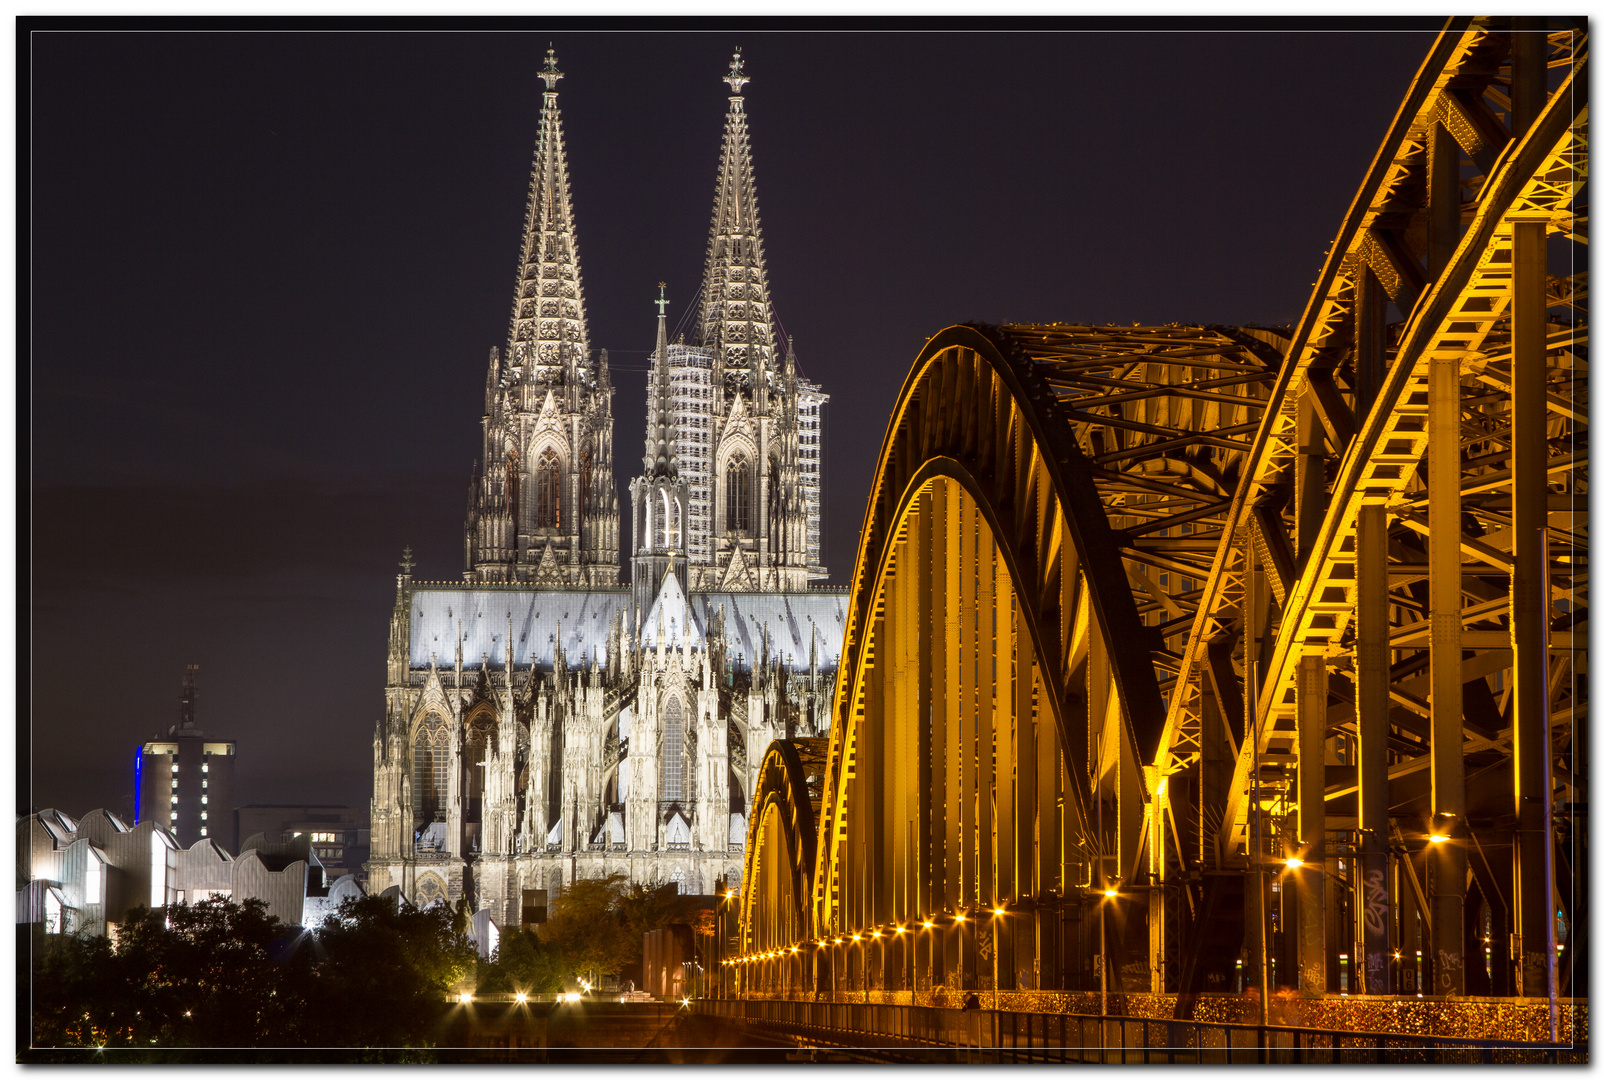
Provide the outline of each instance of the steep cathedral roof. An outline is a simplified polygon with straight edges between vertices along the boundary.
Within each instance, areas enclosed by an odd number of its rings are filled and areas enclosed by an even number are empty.
[[[742,88],[750,79],[744,73],[738,48],[724,79],[731,89],[715,195],[700,314],[700,345],[725,348],[725,364],[732,369],[751,367],[755,358],[767,369],[773,367],[774,333]]]
[[[460,637],[464,668],[477,669],[487,659],[494,669],[503,665],[509,619],[512,624],[515,668],[551,668],[559,640],[568,666],[604,660],[609,630],[628,626],[629,593],[624,590],[564,590],[444,588],[432,585],[415,587],[411,592],[409,668],[414,671],[452,664]],[[833,668],[839,660],[845,621],[846,593],[813,589],[803,593],[753,593],[695,592],[687,599],[673,574],[668,575],[649,616],[641,621],[641,646],[655,646],[658,612],[662,611],[666,636],[670,618],[676,619],[670,642],[700,647],[722,609],[724,634],[735,667],[746,671],[766,653],[794,670],[806,670],[815,649],[820,668]]]
[[[538,140],[532,167],[525,226],[509,337],[508,364],[535,368],[539,374],[559,374],[567,361],[583,368],[588,356],[588,338],[562,125],[555,87],[562,74],[557,68],[554,50],[550,48],[540,78],[545,82]]]

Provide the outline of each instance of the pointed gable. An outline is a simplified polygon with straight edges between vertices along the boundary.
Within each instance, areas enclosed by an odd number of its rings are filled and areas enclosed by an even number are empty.
[[[657,597],[642,627],[642,646],[656,646],[658,630],[660,625],[667,645],[691,647],[700,646],[702,639],[701,631],[690,616],[689,606],[676,574],[668,572],[665,576]]]

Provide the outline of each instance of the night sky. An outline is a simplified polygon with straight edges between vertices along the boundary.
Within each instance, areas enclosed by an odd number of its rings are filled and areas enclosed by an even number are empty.
[[[200,721],[208,735],[237,741],[239,802],[331,801],[367,808],[397,559],[410,543],[422,578],[460,580],[468,482],[479,451],[486,352],[506,339],[547,41],[555,41],[591,346],[609,350],[615,376],[615,454],[620,498],[641,464],[646,353],[653,341],[656,282],[666,280],[675,324],[700,286],[727,92],[720,78],[739,43],[775,315],[796,340],[801,368],[830,394],[824,450],[825,554],[835,584],[849,577],[873,466],[896,393],[926,338],[959,321],[1295,323],[1328,246],[1434,34],[1374,21],[1372,33],[581,32],[559,26],[509,33],[42,33],[18,36],[31,88],[24,229],[31,372],[31,701],[32,767],[18,804],[130,812],[134,748],[176,722],[183,665],[201,664]]]

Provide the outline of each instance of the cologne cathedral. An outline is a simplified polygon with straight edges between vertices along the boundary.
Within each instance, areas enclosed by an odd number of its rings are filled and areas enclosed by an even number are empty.
[[[519,924],[521,907],[576,880],[620,873],[641,884],[677,883],[682,894],[712,893],[718,880],[740,881],[748,798],[771,739],[825,735],[845,616],[845,591],[826,589],[820,554],[820,419],[827,396],[798,373],[793,342],[776,338],[756,198],[739,51],[724,78],[730,92],[694,341],[670,340],[660,289],[641,473],[631,481],[630,575],[620,583],[620,517],[613,462],[612,383],[606,351],[590,350],[553,54],[550,50],[508,344],[491,351],[485,381],[482,456],[470,485],[463,582],[417,582],[403,560],[390,627],[385,716],[375,732],[370,890],[397,892],[420,905],[463,897],[500,926]]]

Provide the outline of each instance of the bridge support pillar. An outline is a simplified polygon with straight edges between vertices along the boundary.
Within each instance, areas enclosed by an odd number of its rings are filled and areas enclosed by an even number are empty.
[[[1429,557],[1431,618],[1431,689],[1432,845],[1431,953],[1426,966],[1432,973],[1431,993],[1464,995],[1464,898],[1466,871],[1465,780],[1463,748],[1463,682],[1461,664],[1461,579],[1459,542],[1461,533],[1460,462],[1460,368],[1458,356],[1433,358],[1429,390],[1429,428],[1432,434],[1429,465]]]
[[[1546,222],[1518,220],[1513,227],[1512,473],[1514,545],[1511,608],[1514,654],[1514,758],[1517,831],[1514,901],[1521,996],[1552,996],[1556,989],[1556,933],[1553,894],[1552,839],[1550,833],[1552,792],[1547,640],[1548,600],[1546,536],[1548,489],[1547,479],[1546,326]]]
[[[1295,855],[1303,864],[1287,877],[1294,883],[1297,918],[1296,961],[1294,969],[1297,985],[1303,992],[1322,994],[1327,991],[1326,940],[1325,752],[1326,742],[1327,673],[1324,654],[1311,652],[1299,658],[1296,693],[1298,738],[1297,777],[1298,836],[1301,844]]]
[[[1355,903],[1362,957],[1358,970],[1365,994],[1390,994],[1392,908],[1388,853],[1389,827],[1389,790],[1386,753],[1390,711],[1390,631],[1387,570],[1387,509],[1383,501],[1362,502],[1358,515],[1356,550],[1357,600],[1357,694],[1359,743],[1358,794],[1360,852]]]

